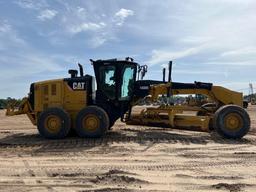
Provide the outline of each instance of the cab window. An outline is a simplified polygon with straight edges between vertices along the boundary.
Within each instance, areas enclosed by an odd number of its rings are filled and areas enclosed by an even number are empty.
[[[120,98],[121,100],[130,99],[128,98],[132,95],[134,82],[134,67],[132,66],[128,66],[124,68],[123,74],[123,78],[121,86],[121,96]]]
[[[115,98],[116,88],[116,82],[114,77],[115,73],[115,67],[113,66],[104,66],[100,68],[100,76],[101,84],[100,82],[101,89],[106,95],[108,97],[111,99],[113,99]]]

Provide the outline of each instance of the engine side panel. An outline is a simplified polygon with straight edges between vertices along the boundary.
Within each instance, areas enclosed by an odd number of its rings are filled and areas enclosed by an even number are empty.
[[[76,114],[83,108],[88,105],[92,104],[92,93],[93,89],[92,82],[93,80],[91,76],[86,76],[82,77],[70,78],[54,80],[39,82],[33,84],[34,90],[30,92],[30,96],[34,95],[34,110],[36,115],[48,108],[55,107],[59,107],[64,109],[71,115],[72,121],[74,121]]]

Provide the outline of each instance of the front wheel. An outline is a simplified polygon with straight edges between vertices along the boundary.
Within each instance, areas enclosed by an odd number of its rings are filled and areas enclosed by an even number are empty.
[[[107,114],[102,108],[95,106],[88,106],[81,110],[77,115],[76,120],[76,124],[75,129],[77,133],[80,137],[100,137],[104,135],[108,129],[109,127],[109,118]]]
[[[235,139],[239,139],[243,137],[243,136],[247,134],[250,128],[250,118],[247,112],[242,108],[238,106],[234,105],[226,105],[221,107],[215,112],[213,120],[214,129],[222,136],[226,138]]]
[[[38,124],[38,130],[40,134],[41,135],[46,138],[51,139],[60,139],[66,137],[70,130],[71,124],[70,116],[69,116],[67,112],[60,108],[48,108],[39,115],[37,126]]]

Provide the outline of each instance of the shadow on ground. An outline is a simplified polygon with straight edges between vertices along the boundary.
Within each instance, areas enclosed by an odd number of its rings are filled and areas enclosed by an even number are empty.
[[[152,146],[153,144],[162,143],[174,144],[179,143],[183,145],[197,144],[206,145],[207,143],[230,144],[230,145],[255,143],[255,141],[251,139],[244,138],[240,140],[231,140],[222,138],[215,133],[214,132],[210,133],[175,130],[159,128],[146,128],[140,129],[131,127],[129,128],[125,128],[118,130],[109,131],[104,137],[95,139],[89,138],[80,138],[76,136],[71,136],[64,139],[58,140],[50,140],[42,138],[39,134],[24,134],[20,133],[16,134],[9,134],[3,138],[0,139],[0,148],[13,147],[38,147],[43,150],[49,149],[47,150],[56,149],[65,150],[79,148],[90,149],[94,147],[101,146],[107,147],[114,143],[133,143],[138,144],[144,146]]]

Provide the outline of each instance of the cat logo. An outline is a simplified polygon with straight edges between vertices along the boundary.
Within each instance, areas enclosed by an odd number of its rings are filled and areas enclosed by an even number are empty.
[[[85,82],[74,82],[73,85],[73,90],[84,90]]]

